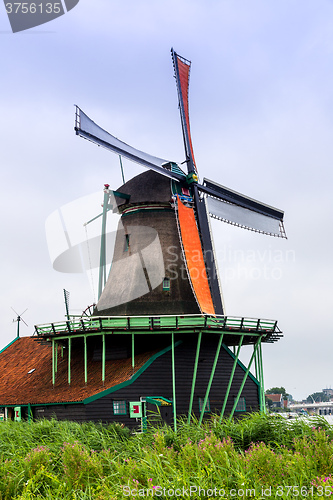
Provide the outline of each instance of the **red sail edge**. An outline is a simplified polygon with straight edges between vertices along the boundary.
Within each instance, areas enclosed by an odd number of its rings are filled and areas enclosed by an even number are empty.
[[[179,96],[182,101],[180,104],[183,109],[184,113],[185,119],[186,132],[189,144],[191,156],[195,170],[197,171],[194,157],[193,148],[190,130],[189,113],[189,105],[188,96],[189,82],[190,66],[190,62],[186,62],[179,56],[175,53],[177,62],[179,78],[180,91]]]

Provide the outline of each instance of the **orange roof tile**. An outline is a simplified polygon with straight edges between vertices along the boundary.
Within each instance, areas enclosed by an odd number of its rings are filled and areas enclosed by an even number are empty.
[[[131,358],[115,360],[105,362],[105,382],[102,384],[102,367],[100,361],[88,362],[88,384],[84,383],[84,364],[82,352],[72,351],[71,362],[71,385],[68,384],[68,364],[67,351],[62,359],[59,348],[58,355],[58,370],[55,385],[52,384],[52,369],[51,344],[42,344],[29,337],[21,337],[16,340],[0,353],[0,406],[11,405],[42,404],[55,403],[78,402],[95,395],[130,379],[133,374]],[[135,373],[147,362],[156,351],[152,351],[135,356]],[[27,373],[34,368],[33,373]]]
[[[281,402],[282,398],[282,394],[278,393],[279,394],[266,394],[266,396],[274,402]]]

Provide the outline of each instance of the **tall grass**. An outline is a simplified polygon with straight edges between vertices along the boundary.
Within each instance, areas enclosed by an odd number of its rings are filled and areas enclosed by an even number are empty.
[[[4,422],[0,424],[0,499],[18,499],[23,500],[39,498],[52,499],[112,499],[160,496],[170,498],[175,495],[179,498],[264,498],[269,496],[278,498],[305,497],[319,498],[330,496],[333,490],[333,430],[324,419],[315,419],[309,424],[302,420],[286,420],[281,417],[253,414],[240,420],[219,422],[218,417],[213,417],[200,426],[194,421],[190,424],[179,419],[177,434],[168,426],[151,427],[146,434],[136,434],[118,424],[105,425],[89,423],[61,422],[54,420],[42,420],[30,424],[26,422]]]

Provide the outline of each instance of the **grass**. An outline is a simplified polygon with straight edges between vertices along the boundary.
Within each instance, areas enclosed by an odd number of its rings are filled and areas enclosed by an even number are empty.
[[[146,434],[136,434],[118,424],[109,425],[41,420],[30,424],[26,422],[4,422],[0,424],[0,499],[100,499],[107,500],[142,497],[183,498],[289,498],[298,497],[323,498],[333,494],[333,430],[323,418],[315,419],[309,424],[302,420],[287,420],[281,417],[253,414],[240,420],[220,423],[214,416],[200,427],[194,422],[179,421],[177,434],[168,426],[150,428]]]

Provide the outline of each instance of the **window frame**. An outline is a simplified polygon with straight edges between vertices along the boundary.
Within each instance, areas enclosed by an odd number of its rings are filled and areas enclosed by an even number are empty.
[[[206,407],[204,411],[204,413],[209,413],[211,412],[210,401],[208,397],[206,404]],[[202,411],[204,400],[206,398],[203,398],[199,397],[198,400],[200,414]]]
[[[164,277],[162,283],[163,292],[164,291],[170,291],[170,278],[166,277]]]
[[[246,412],[246,401],[245,397],[240,397],[238,402],[235,408],[235,412]],[[236,399],[236,397],[235,396],[234,399],[234,403]]]
[[[127,415],[127,409],[126,400],[113,400],[113,414],[116,415]]]

